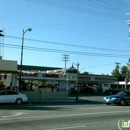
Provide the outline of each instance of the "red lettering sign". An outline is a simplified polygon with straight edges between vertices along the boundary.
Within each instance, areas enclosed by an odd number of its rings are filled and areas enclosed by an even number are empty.
[[[50,77],[55,78],[59,78],[59,74],[45,74],[44,77]]]

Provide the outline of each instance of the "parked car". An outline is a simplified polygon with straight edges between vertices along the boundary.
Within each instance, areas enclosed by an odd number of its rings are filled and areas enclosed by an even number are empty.
[[[19,92],[14,91],[10,90],[4,90],[0,92],[0,103],[12,103],[21,104],[28,101],[28,99],[26,95]]]
[[[111,88],[106,90],[105,89],[105,93],[112,94],[116,94],[124,89],[120,88]]]
[[[103,98],[103,102],[107,104],[108,105],[113,104],[126,105],[130,103],[130,90],[124,90],[122,91],[121,91],[115,95],[113,95],[107,96]]]
[[[87,87],[83,89],[78,93],[95,93],[95,90],[94,89],[90,87]]]

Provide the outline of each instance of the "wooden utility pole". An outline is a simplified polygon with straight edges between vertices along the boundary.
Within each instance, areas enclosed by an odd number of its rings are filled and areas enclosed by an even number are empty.
[[[62,58],[64,59],[61,61],[65,61],[65,73],[66,71],[66,62],[69,61],[69,55],[65,54],[64,53]]]

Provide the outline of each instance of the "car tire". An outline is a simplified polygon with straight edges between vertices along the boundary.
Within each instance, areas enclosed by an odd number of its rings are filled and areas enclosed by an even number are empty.
[[[16,105],[17,104],[19,105],[23,103],[22,99],[20,98],[19,97],[16,101]]]
[[[126,105],[125,100],[126,99],[121,99],[119,104],[123,106]]]
[[[106,103],[107,105],[111,105],[111,103]]]

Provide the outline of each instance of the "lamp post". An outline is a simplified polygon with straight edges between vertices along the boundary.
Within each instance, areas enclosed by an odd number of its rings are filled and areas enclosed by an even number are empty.
[[[76,65],[76,63],[72,63],[75,64],[77,67],[77,74],[76,85],[77,83],[76,88],[76,102],[78,102],[78,72],[80,63],[79,65],[78,61]]]
[[[33,29],[29,28],[28,29],[24,31],[23,29],[22,41],[21,52],[21,58],[20,67],[20,71],[19,84],[19,91],[21,91],[21,87],[22,79],[22,69],[23,55],[23,50],[24,40],[24,36],[27,31],[31,32],[32,30]]]

